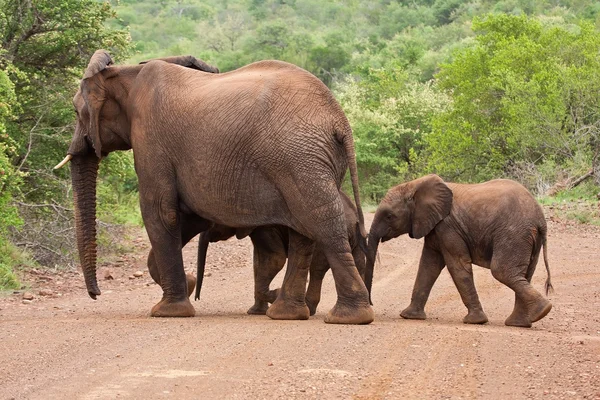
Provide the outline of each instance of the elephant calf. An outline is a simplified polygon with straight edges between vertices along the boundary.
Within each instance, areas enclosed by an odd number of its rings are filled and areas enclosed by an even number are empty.
[[[279,294],[279,289],[269,290],[270,283],[285,264],[288,256],[289,228],[281,226],[260,227],[252,229],[238,229],[216,224],[211,225],[205,220],[192,214],[182,214],[182,245],[185,246],[190,240],[201,232],[198,249],[198,281],[196,286],[196,277],[186,273],[188,297],[196,289],[195,299],[199,298],[204,272],[208,243],[226,240],[234,236],[240,239],[249,235],[253,243],[254,249],[254,265],[255,304],[248,310],[248,314],[265,314],[268,308],[268,303],[273,303]],[[361,248],[360,241],[365,241],[360,232],[357,208],[348,197],[341,191],[340,196],[344,209],[350,245],[355,264],[361,277],[364,277],[365,263],[365,243]],[[314,315],[320,299],[322,280],[330,267],[323,251],[317,248],[313,252],[310,268],[310,279],[305,299],[310,315]],[[153,249],[151,249],[148,258],[148,268],[151,276],[158,284],[160,280]]]
[[[383,242],[407,233],[412,238],[426,237],[410,304],[400,315],[405,319],[426,319],[424,308],[431,289],[443,268],[447,266],[453,280],[468,311],[463,323],[482,324],[489,321],[482,308],[473,282],[472,263],[490,269],[495,278],[509,287],[515,292],[514,310],[504,323],[510,326],[527,327],[546,316],[552,307],[551,303],[530,285],[542,246],[547,275],[546,296],[552,287],[546,249],[547,227],[541,207],[529,192],[520,184],[510,180],[500,179],[478,184],[464,184],[446,183],[436,175],[429,175],[394,187],[389,190],[377,209],[369,234],[369,254],[366,271],[366,286],[371,291],[374,262],[379,242]]]
[[[206,253],[209,242],[216,242],[229,239],[235,235],[239,240],[249,234],[254,247],[254,263],[255,304],[246,311],[250,314],[265,315],[268,308],[268,303],[274,303],[279,293],[279,289],[270,290],[270,283],[285,265],[288,255],[289,228],[281,226],[259,227],[250,231],[246,229],[237,229],[215,224],[212,228],[201,233],[198,251],[198,281],[195,298],[199,298],[206,259]],[[344,208],[350,244],[354,261],[360,275],[364,278],[365,260],[365,246],[360,247],[360,239],[364,240],[360,234],[357,211],[353,203],[344,193],[339,192]],[[330,267],[324,253],[317,247],[313,252],[310,268],[310,278],[305,299],[311,315],[315,314],[317,306],[320,301],[322,282],[324,276]]]

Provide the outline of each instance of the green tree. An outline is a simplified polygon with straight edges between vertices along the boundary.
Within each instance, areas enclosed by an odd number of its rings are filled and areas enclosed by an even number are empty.
[[[363,193],[373,202],[379,202],[389,187],[415,177],[420,173],[424,163],[422,155],[425,150],[424,138],[432,131],[432,122],[434,117],[447,109],[450,101],[449,97],[440,91],[430,82],[423,83],[416,81],[402,69],[398,67],[385,69],[368,69],[362,80],[357,82],[349,80],[339,85],[336,91],[343,107],[352,125],[355,138],[359,168]]]
[[[38,259],[42,260],[46,252],[60,257],[65,253],[55,247],[69,241],[67,237],[53,235],[53,231],[71,234],[72,218],[70,213],[62,213],[59,219],[56,209],[64,210],[68,209],[71,199],[68,171],[52,172],[52,167],[64,156],[72,135],[74,117],[72,99],[83,71],[95,49],[107,48],[117,59],[128,56],[129,36],[127,30],[107,28],[106,21],[116,16],[109,3],[90,0],[0,0],[0,67],[14,84],[14,98],[9,101],[12,106],[12,118],[6,119],[4,125],[14,151],[9,155],[12,166],[22,175],[23,191],[18,203],[21,216],[24,222],[23,230],[11,233],[18,235],[20,242],[29,244],[39,249]],[[11,193],[15,196],[18,192],[19,181],[11,181]],[[31,241],[27,237],[31,232],[45,232]],[[43,243],[44,240],[54,240],[54,243]],[[10,204],[16,204],[12,198]]]
[[[440,86],[453,96],[453,107],[436,118],[434,132],[426,138],[430,152],[430,168],[453,180],[476,181],[502,176],[517,177],[524,181],[522,167],[552,162],[575,173],[597,161],[600,121],[600,34],[588,23],[573,25],[561,23],[543,23],[536,19],[523,16],[492,15],[474,21],[473,29],[478,34],[475,45],[457,54],[453,62],[443,66],[438,76]],[[571,165],[574,159],[587,160],[581,165]],[[554,180],[556,176],[538,178]]]
[[[0,289],[5,288],[18,288],[18,281],[12,269],[11,260],[7,253],[9,228],[20,225],[22,222],[18,215],[17,210],[12,202],[19,189],[21,178],[16,168],[12,165],[11,160],[16,149],[11,139],[6,132],[6,122],[14,118],[13,111],[18,105],[14,91],[14,86],[5,71],[0,70]]]

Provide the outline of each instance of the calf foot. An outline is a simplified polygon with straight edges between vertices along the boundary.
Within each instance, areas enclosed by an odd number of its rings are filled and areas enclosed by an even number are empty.
[[[531,320],[530,320],[528,315],[525,315],[521,312],[516,312],[512,311],[514,312],[505,320],[505,325],[508,326],[520,327],[529,328],[532,326]]]
[[[268,301],[268,303],[274,303],[279,295],[280,289],[281,288],[276,288],[278,289],[270,290],[269,290],[266,296],[266,301]]]
[[[411,305],[410,306],[404,309],[400,314],[401,317],[405,319],[425,320],[426,318],[426,314],[424,311],[424,309],[420,309]]]
[[[281,320],[305,320],[309,318],[310,312],[307,306],[304,302],[298,303],[284,300],[279,298],[273,302],[266,312],[266,315],[272,319]]]
[[[306,298],[305,301],[308,307],[310,312],[310,316],[311,316],[315,315],[318,302],[316,304],[308,298]]]
[[[258,300],[256,300],[254,305],[247,310],[247,314],[254,315],[265,315],[269,307],[267,302]]]
[[[549,313],[552,308],[552,304],[546,299],[542,298],[532,307],[530,309],[530,314],[531,322],[536,322],[543,318]]]
[[[163,299],[153,307],[152,306],[151,315],[153,317],[191,317],[195,316],[195,310],[191,303],[187,297],[183,300],[177,301],[169,301],[163,297]]]
[[[485,313],[480,309],[472,309],[474,310],[469,310],[468,314],[463,319],[463,323],[470,324],[484,324],[488,322],[488,319]]]
[[[196,284],[196,278],[194,275],[190,274],[186,274],[187,286],[187,291],[188,297],[191,296],[194,291]]]
[[[358,305],[349,305],[341,303],[338,301],[333,308],[328,313],[325,318],[325,323],[340,324],[370,324],[374,319],[374,313],[372,308],[369,303]]]

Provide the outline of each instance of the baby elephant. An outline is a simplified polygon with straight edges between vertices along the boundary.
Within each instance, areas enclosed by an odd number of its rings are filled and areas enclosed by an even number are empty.
[[[426,237],[410,304],[400,315],[405,319],[426,319],[424,308],[432,287],[443,268],[447,266],[453,280],[468,311],[463,323],[482,324],[489,321],[482,308],[474,285],[472,267],[473,263],[491,270],[493,276],[516,292],[514,310],[504,323],[510,326],[527,327],[546,316],[552,307],[551,303],[530,285],[542,246],[547,275],[546,295],[552,287],[546,249],[547,227],[541,207],[529,192],[520,184],[510,180],[500,179],[478,184],[464,184],[446,183],[436,175],[429,175],[394,187],[389,190],[377,209],[369,234],[369,254],[365,277],[367,288],[371,291],[374,263],[379,241],[383,242],[407,233],[414,239]]]
[[[196,289],[195,299],[199,299],[204,273],[207,250],[209,242],[216,242],[229,239],[235,235],[239,239],[249,235],[252,241],[254,249],[254,291],[255,303],[247,312],[251,314],[264,315],[267,311],[269,304],[275,301],[279,293],[279,289],[270,290],[270,285],[275,276],[282,270],[288,257],[289,228],[282,226],[274,226],[258,227],[254,229],[238,229],[216,224],[214,224],[210,229],[201,233],[198,246],[197,274],[198,278]],[[346,194],[340,191],[340,196],[343,202],[349,240],[355,264],[361,277],[364,277],[366,243],[360,232],[356,207]],[[310,315],[314,315],[321,298],[322,282],[326,273],[330,268],[324,252],[317,246],[313,252],[309,268],[310,278],[304,301],[308,307]]]

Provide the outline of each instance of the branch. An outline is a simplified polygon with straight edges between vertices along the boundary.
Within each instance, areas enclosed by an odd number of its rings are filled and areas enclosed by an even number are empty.
[[[32,145],[33,137],[33,131],[36,129],[44,115],[44,113],[42,113],[30,131],[29,135],[29,139],[28,148],[26,153],[23,159],[17,169],[18,169],[20,172],[22,168],[30,153]]]
[[[55,210],[56,211],[61,210],[71,212],[73,212],[73,209],[70,209],[60,205],[56,203],[51,204],[45,203],[39,204],[35,204],[19,202],[14,202],[17,204],[24,207],[35,208],[45,207],[49,207]]]
[[[590,169],[587,173],[578,178],[569,184],[569,188],[573,188],[577,186],[587,179],[593,176],[594,174],[594,169]]]
[[[35,19],[33,23],[29,29],[25,32],[12,44],[9,52],[11,56],[11,59],[14,59],[19,49],[20,45],[31,37],[37,34],[46,32],[47,30],[43,29],[44,22],[38,12],[34,6],[33,11],[35,15]]]

